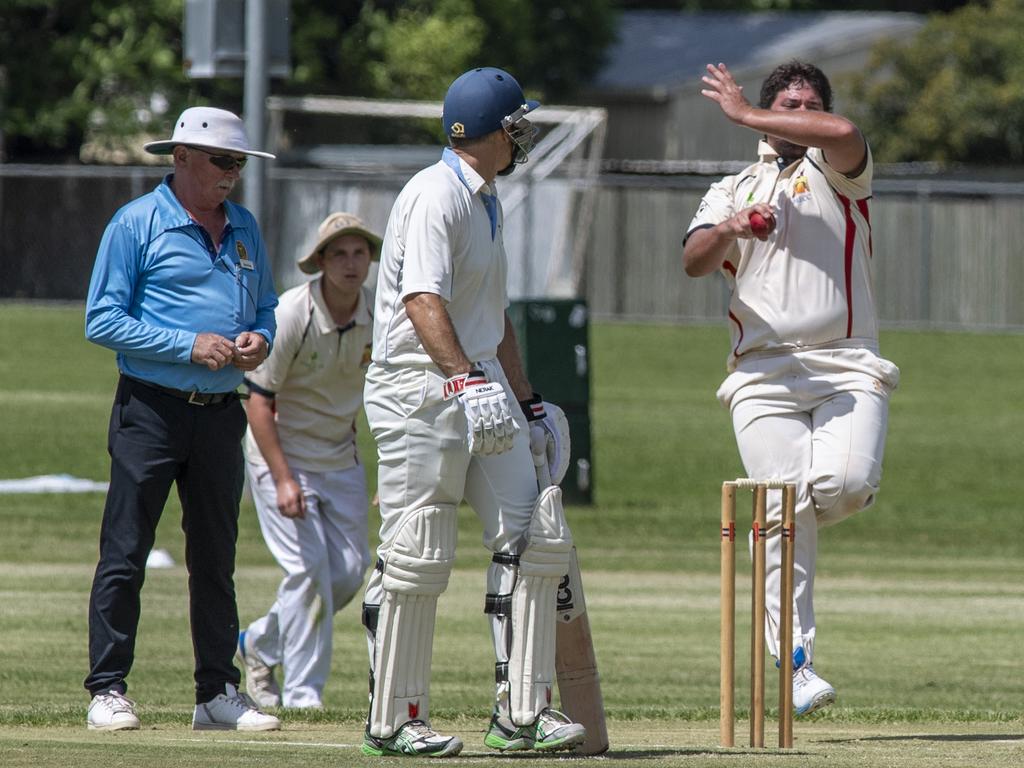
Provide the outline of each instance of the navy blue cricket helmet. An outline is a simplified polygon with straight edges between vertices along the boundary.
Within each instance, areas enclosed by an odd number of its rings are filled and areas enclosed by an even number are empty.
[[[476,139],[503,127],[503,121],[521,109],[520,117],[540,106],[539,101],[526,99],[520,86],[513,76],[503,70],[491,66],[469,70],[457,78],[450,86],[444,100],[442,120],[446,137]]]

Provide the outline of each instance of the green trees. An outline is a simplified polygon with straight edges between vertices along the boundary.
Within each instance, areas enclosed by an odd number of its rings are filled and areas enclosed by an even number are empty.
[[[293,0],[293,58],[296,63],[295,78],[282,85],[282,92],[341,94],[416,99],[436,99],[443,95],[447,83],[472,63],[481,51],[485,30],[472,0],[415,0],[399,3],[376,2],[354,3],[356,11],[334,22],[335,35],[323,36],[302,20],[306,15],[330,18],[335,4],[326,0]]]
[[[603,51],[614,38],[613,0],[378,0],[366,3],[325,0],[293,0],[293,57],[297,66],[291,82],[281,84],[284,92],[333,93],[400,98],[439,99],[453,78],[476,63],[504,67],[513,72],[525,87],[541,93],[547,98],[563,98],[598,69]],[[324,23],[310,23],[316,17]]]
[[[1024,0],[993,0],[986,4],[970,4],[950,14],[933,16],[910,43],[888,43],[875,50],[869,67],[853,81],[851,95],[857,105],[852,114],[872,142],[876,160],[887,162],[924,160],[981,163],[1024,163],[1024,51],[1020,34],[1024,26]]]
[[[273,81],[272,93],[312,93],[440,100],[448,83],[459,73],[476,64],[503,66],[514,72],[525,88],[548,99],[563,98],[598,68],[603,50],[614,37],[611,0],[292,0],[290,13],[293,74],[288,81]],[[240,80],[197,81],[188,79],[181,68],[183,0],[0,0],[0,129],[8,159],[75,158],[84,142],[117,145],[120,139],[148,131],[162,132],[168,118],[187,104],[209,101],[240,110],[242,89]]]
[[[874,51],[871,65],[849,84],[839,83],[853,105],[851,114],[867,132],[878,161],[932,160],[983,163],[1024,162],[1024,47],[1018,43],[1024,24],[1024,0],[871,2],[827,3],[804,0],[732,0],[728,2],[588,0],[291,0],[292,78],[272,83],[272,94],[339,94],[395,98],[440,99],[448,82],[471,65],[484,64],[509,68],[529,91],[547,101],[567,100],[599,68],[604,50],[614,38],[616,8],[736,9],[878,8],[951,12],[933,13],[915,39],[884,44]],[[9,160],[78,158],[81,147],[136,145],[139,133],[164,133],[168,118],[189,103],[212,103],[241,110],[241,80],[190,81],[181,69],[183,0],[0,0],[0,148]]]
[[[0,125],[10,155],[74,154],[87,135],[98,132],[113,136],[127,132],[137,133],[164,104],[164,99],[186,88],[181,69],[181,38],[182,0],[142,0],[130,3],[114,0],[4,0],[0,17]]]

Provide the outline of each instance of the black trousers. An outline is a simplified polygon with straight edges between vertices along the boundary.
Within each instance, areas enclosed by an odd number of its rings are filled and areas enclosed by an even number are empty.
[[[224,683],[239,684],[240,674],[233,664],[239,629],[233,578],[240,501],[244,475],[241,442],[247,420],[239,400],[233,396],[217,404],[197,406],[122,376],[119,381],[109,425],[108,448],[113,463],[100,534],[100,554],[91,591],[89,614],[90,671],[84,685],[91,695],[112,690],[126,693],[126,680],[133,663],[146,563],[171,486],[176,484],[183,512],[182,523],[186,543],[185,558],[189,576],[190,619],[195,661],[196,703],[203,703],[224,692]]]

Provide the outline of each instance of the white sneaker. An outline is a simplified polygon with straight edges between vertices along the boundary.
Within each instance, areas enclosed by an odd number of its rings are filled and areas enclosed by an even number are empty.
[[[795,670],[793,676],[793,704],[796,716],[806,715],[835,703],[836,691],[828,682],[818,676],[815,672],[812,665],[808,663]]]
[[[235,656],[244,669],[246,690],[250,697],[261,707],[280,707],[282,702],[280,688],[274,676],[273,669],[262,661],[255,652],[246,648],[246,631],[239,633],[238,649]]]
[[[236,730],[257,731],[280,730],[280,722],[278,718],[261,712],[255,703],[246,695],[238,692],[234,686],[229,683],[225,685],[225,693],[219,694],[213,699],[203,704],[196,705],[192,725],[192,730]]]
[[[140,728],[140,722],[135,710],[135,704],[118,691],[110,691],[105,693],[94,695],[88,708],[87,721],[88,730],[101,730],[105,731],[124,730],[136,730]]]

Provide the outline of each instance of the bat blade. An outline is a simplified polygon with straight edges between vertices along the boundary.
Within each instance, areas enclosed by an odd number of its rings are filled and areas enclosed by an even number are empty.
[[[575,753],[589,755],[601,754],[609,749],[609,743],[600,680],[587,612],[576,549],[571,552],[569,571],[560,583],[558,591],[558,620],[556,628],[556,673],[562,710],[573,720],[586,728],[586,740],[575,749]]]

